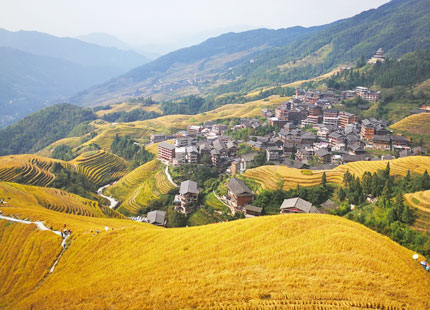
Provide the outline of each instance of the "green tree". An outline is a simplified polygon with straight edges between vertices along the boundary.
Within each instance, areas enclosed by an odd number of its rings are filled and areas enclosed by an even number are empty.
[[[327,184],[327,181],[326,174],[324,171],[322,175],[321,185],[325,188]]]
[[[407,206],[404,206],[404,207],[401,218],[401,222],[405,223],[406,224],[412,224],[414,221],[413,213],[411,209]]]
[[[338,191],[338,197],[339,201],[343,202],[346,198],[346,194],[344,189],[342,188],[344,187],[340,187]]]

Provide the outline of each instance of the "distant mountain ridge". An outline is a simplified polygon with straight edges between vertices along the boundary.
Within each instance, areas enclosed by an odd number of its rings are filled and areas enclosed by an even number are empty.
[[[306,29],[298,27],[276,30],[261,29],[234,34],[227,34],[207,40],[201,44],[177,51],[161,57],[155,61],[135,69],[117,78],[81,93],[72,98],[73,102],[84,105],[92,105],[107,102],[113,98],[124,98],[136,96],[152,96],[156,98],[172,98],[187,94],[223,93],[248,91],[260,87],[283,84],[320,75],[329,71],[341,64],[351,63],[362,56],[369,57],[381,46],[389,57],[399,57],[409,52],[430,47],[430,38],[428,34],[430,27],[430,0],[394,0],[376,9],[369,10],[350,18],[344,19],[328,25]]]
[[[61,38],[42,33],[25,31],[11,32],[0,28],[0,127],[7,125],[26,115],[54,102],[61,101],[74,94],[97,84],[102,83],[139,65],[143,64],[148,61],[144,56],[130,51],[122,51],[115,48],[109,48],[83,42],[79,40],[70,38]]]
[[[237,33],[228,33],[207,40],[201,44],[175,51],[159,58],[152,62],[137,68],[119,77],[90,90],[82,93],[72,99],[72,102],[94,104],[104,100],[95,98],[111,92],[120,91],[120,96],[147,95],[153,95],[185,86],[192,88],[199,88],[211,83],[211,79],[219,74],[228,72],[230,67],[250,61],[263,50],[273,47],[282,46],[303,38],[325,27],[319,26],[310,28],[296,27],[276,30],[260,29]]]
[[[0,46],[15,48],[35,55],[52,57],[64,59],[74,63],[87,66],[102,67],[112,67],[124,72],[142,64],[148,61],[144,56],[132,51],[126,51],[111,47],[105,47],[81,41],[77,39],[65,37],[57,37],[44,33],[33,31],[22,31],[12,32],[4,29],[0,29]]]

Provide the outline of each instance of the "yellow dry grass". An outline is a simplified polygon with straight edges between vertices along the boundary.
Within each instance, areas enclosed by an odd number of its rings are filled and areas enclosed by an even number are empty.
[[[414,193],[406,194],[404,196],[406,203],[413,208],[416,218],[412,228],[422,231],[426,231],[430,232],[430,190],[426,191],[422,191]]]
[[[0,220],[0,308],[6,307],[27,295],[47,274],[55,259],[61,250],[60,244],[62,239],[50,232],[43,232],[38,230],[35,225],[29,225],[16,223]]]
[[[343,181],[343,176],[347,170],[356,176],[361,177],[365,171],[375,172],[384,169],[389,161],[392,175],[406,175],[408,170],[414,173],[422,173],[430,167],[430,157],[420,156],[415,156],[387,161],[368,161],[354,162],[339,166],[331,170],[302,170],[286,167],[288,166],[264,166],[245,171],[244,176],[255,181],[264,189],[277,189],[282,181],[284,190],[295,188],[299,185],[302,186],[314,186],[320,184],[323,172],[326,172],[327,182],[341,184]]]
[[[420,113],[422,114],[417,114],[409,116],[402,120],[396,123],[391,126],[392,129],[414,134],[425,134],[430,135],[430,113]]]
[[[88,152],[82,154],[68,163],[75,166],[77,172],[85,176],[90,181],[96,184],[106,184],[112,181],[123,177],[127,172],[128,163],[123,159],[111,153],[102,150],[97,152]]]
[[[172,229],[161,229],[145,224],[135,223],[135,227],[111,230],[95,236],[84,232],[75,235],[55,271],[39,287],[23,298],[18,298],[8,305],[8,309],[118,309],[361,309],[426,309],[430,307],[430,277],[412,258],[413,253],[385,237],[358,224],[339,217],[324,215],[279,215],[190,228]],[[123,220],[91,219],[100,222],[105,221],[130,223]]]
[[[0,182],[0,197],[7,202],[7,207],[22,208],[28,208],[29,205],[33,208],[43,208],[55,211],[90,217],[113,217],[122,218],[121,215],[105,206],[100,206],[98,202],[83,198],[77,195],[72,194],[65,191],[53,188],[46,188],[24,185],[13,183],[8,183]]]

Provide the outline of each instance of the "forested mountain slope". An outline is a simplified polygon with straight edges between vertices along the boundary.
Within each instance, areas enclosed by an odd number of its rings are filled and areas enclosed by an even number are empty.
[[[51,103],[60,102],[78,92],[108,80],[148,61],[145,57],[137,53],[110,48],[87,43],[76,39],[55,37],[44,33],[25,31],[11,32],[0,28],[0,127],[10,124],[28,114],[37,111]]]
[[[332,69],[338,65],[355,61],[362,56],[370,58],[380,46],[386,51],[389,57],[398,57],[409,52],[430,47],[428,32],[430,25],[430,0],[394,0],[376,9],[370,10],[350,18],[321,27],[307,29],[297,28],[284,29],[276,31],[263,29],[234,34],[228,34],[208,40],[202,44],[171,53],[113,80],[84,92],[73,98],[75,102],[83,104],[96,104],[113,98],[154,95],[156,99],[191,94],[242,92],[269,85],[282,84],[319,75]]]
[[[211,86],[215,80],[223,78],[218,75],[228,72],[233,67],[251,61],[263,50],[277,46],[282,46],[306,37],[322,28],[318,27],[307,28],[299,27],[275,30],[260,29],[239,33],[228,33],[215,38],[211,38],[200,44],[173,52],[159,58],[152,62],[137,68],[121,76],[99,86],[81,93],[72,99],[72,102],[90,105],[102,102],[115,94],[117,100],[118,96],[124,97],[154,95],[159,98],[171,98],[184,93],[198,93]]]
[[[0,155],[18,154],[35,152],[54,142],[67,136],[73,128],[83,122],[95,119],[95,117],[91,110],[82,108],[68,104],[58,104],[45,109],[28,116],[21,120],[17,123],[0,130]]]

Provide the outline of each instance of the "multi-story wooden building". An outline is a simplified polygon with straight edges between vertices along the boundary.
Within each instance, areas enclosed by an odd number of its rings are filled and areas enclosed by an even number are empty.
[[[161,142],[158,146],[158,159],[167,163],[172,163],[175,157],[175,145],[165,142]]]
[[[356,123],[358,122],[358,120],[357,116],[352,113],[351,113],[343,111],[339,112],[339,118],[338,125],[343,128],[345,128],[346,125]]]
[[[232,177],[228,184],[228,198],[233,207],[241,211],[244,206],[249,205],[253,202],[254,197],[254,193],[247,187],[243,181]]]
[[[199,191],[197,187],[197,183],[190,180],[188,180],[181,183],[180,188],[179,195],[176,195],[174,204],[177,211],[181,213],[188,214],[193,212],[198,203],[198,199]]]

